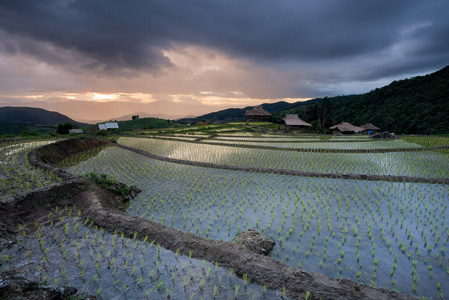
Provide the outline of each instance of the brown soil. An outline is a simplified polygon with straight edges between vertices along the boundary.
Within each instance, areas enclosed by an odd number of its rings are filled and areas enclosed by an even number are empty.
[[[108,145],[112,143],[111,141],[101,140],[93,138],[71,138],[57,143],[51,144],[46,147],[42,147],[38,152],[35,152],[39,160],[47,164],[56,164],[63,160],[69,156],[91,149],[101,147]]]
[[[88,189],[87,182],[79,181],[72,181],[67,183],[42,190],[30,193],[25,196],[12,201],[0,202],[0,237],[7,237],[11,234],[15,233],[19,224],[24,224],[31,223],[35,220],[48,214],[48,212],[55,208],[56,205],[60,207],[75,205],[74,200],[76,200],[79,193]]]
[[[240,276],[246,274],[251,282],[261,285],[266,284],[268,288],[280,290],[285,288],[288,296],[296,298],[304,298],[308,290],[314,299],[415,299],[411,296],[402,294],[394,291],[368,286],[343,279],[339,280],[323,275],[288,266],[268,257],[248,251],[244,246],[233,243],[206,239],[137,217],[123,214],[117,210],[113,194],[106,190],[94,185],[83,178],[76,177],[49,165],[30,159],[31,163],[59,174],[67,182],[61,186],[52,188],[44,192],[32,193],[22,198],[9,203],[0,203],[0,228],[3,228],[0,236],[15,231],[18,224],[32,221],[36,217],[45,213],[56,205],[76,205],[82,212],[83,217],[91,220],[97,225],[111,232],[123,233],[129,237],[136,233],[139,239],[147,238],[174,252],[178,249],[181,254],[188,255],[190,251],[194,258],[203,259],[226,268],[233,268],[236,274]],[[31,152],[30,157],[34,157],[42,151],[46,152],[45,146]],[[51,150],[58,152],[68,148],[64,144],[61,149]],[[56,147],[67,142],[58,142]],[[93,146],[95,142],[85,142],[88,144]]]
[[[252,252],[259,254],[267,255],[271,252],[275,245],[275,242],[270,240],[265,239],[257,230],[251,228],[238,235],[235,239],[235,243],[243,245],[244,247]]]
[[[65,181],[77,180],[78,176],[72,175],[58,168],[53,167],[49,164],[56,164],[62,161],[69,156],[77,154],[83,151],[105,146],[115,143],[112,141],[108,141],[91,138],[72,138],[38,148],[33,150],[28,153],[28,160],[30,164],[45,170],[52,172]]]
[[[77,289],[72,287],[54,287],[42,285],[36,282],[28,280],[22,277],[14,276],[8,276],[0,280],[0,299],[17,300],[21,300],[25,299],[30,300],[61,300],[68,299],[77,293]],[[78,294],[75,299],[83,300],[98,299],[94,296],[90,296]]]

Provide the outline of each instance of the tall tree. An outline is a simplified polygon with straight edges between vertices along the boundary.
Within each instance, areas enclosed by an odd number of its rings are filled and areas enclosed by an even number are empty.
[[[309,105],[305,108],[305,118],[308,123],[315,121],[318,119],[318,104],[316,103]]]
[[[316,129],[318,133],[326,133],[331,125],[332,111],[332,104],[331,100],[326,96],[320,103],[315,103],[306,107],[305,111],[305,115],[306,121],[312,124],[316,124]]]
[[[320,102],[318,109],[318,129],[320,133],[326,133],[331,125],[332,105],[332,103],[328,97],[325,97],[322,102]]]
[[[73,129],[74,127],[71,123],[67,122],[68,123],[61,123],[57,125],[57,133],[60,134],[69,134],[69,129]]]

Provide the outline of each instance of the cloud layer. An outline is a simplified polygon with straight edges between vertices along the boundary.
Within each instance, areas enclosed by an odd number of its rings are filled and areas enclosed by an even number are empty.
[[[173,98],[167,102],[183,101],[172,95],[183,95],[184,101],[205,104],[204,101],[232,104],[233,99],[273,99],[327,96],[364,92],[393,80],[434,71],[449,63],[449,2],[444,0],[426,1],[399,0],[395,1],[323,1],[219,0],[215,1],[195,0],[129,0],[39,0],[0,1],[0,96],[16,96],[39,93],[65,92],[70,93],[141,93],[155,95],[154,99]]]

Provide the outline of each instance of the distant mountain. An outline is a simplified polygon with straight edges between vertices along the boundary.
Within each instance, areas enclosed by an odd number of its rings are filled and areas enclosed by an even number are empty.
[[[197,115],[187,115],[189,116],[185,116],[182,118],[181,119],[193,119],[197,117]],[[179,120],[180,118],[177,119]]]
[[[64,123],[69,122],[73,124],[77,125],[81,127],[88,125],[83,123],[78,122],[64,115],[57,112],[54,112],[39,108],[25,107],[0,107],[0,123],[9,123],[29,125],[56,125],[60,123]]]
[[[45,110],[46,109],[27,107],[0,107],[0,135],[11,134],[11,135],[24,134],[44,134],[50,132],[55,132],[56,126],[58,124],[68,122],[80,127],[84,127],[88,125],[83,123],[78,122],[62,114]]]
[[[139,118],[150,118],[169,119],[171,120],[179,118],[180,117],[175,115],[161,114],[152,114],[144,112],[137,112],[137,113],[125,115],[120,117],[115,118],[111,118],[110,120],[123,121],[132,120],[132,116],[137,115],[139,115]],[[103,120],[106,121],[110,121],[108,120]]]

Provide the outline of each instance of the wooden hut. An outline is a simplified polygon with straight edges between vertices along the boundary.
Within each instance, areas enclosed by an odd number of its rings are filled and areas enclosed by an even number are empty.
[[[363,132],[364,129],[360,127],[356,126],[353,125],[347,122],[343,122],[341,123],[328,128],[331,130],[332,130],[333,134],[350,134],[359,133]]]
[[[262,108],[262,105],[255,107],[245,113],[245,117],[247,118],[247,121],[271,121],[271,114],[267,111]]]
[[[284,121],[286,126],[291,129],[296,129],[306,132],[312,125],[300,119],[298,115],[296,114],[288,114],[283,118],[283,122]]]
[[[371,123],[367,123],[364,125],[360,126],[360,128],[363,128],[363,133],[366,134],[371,131],[374,134],[379,132],[380,130],[381,129]]]

